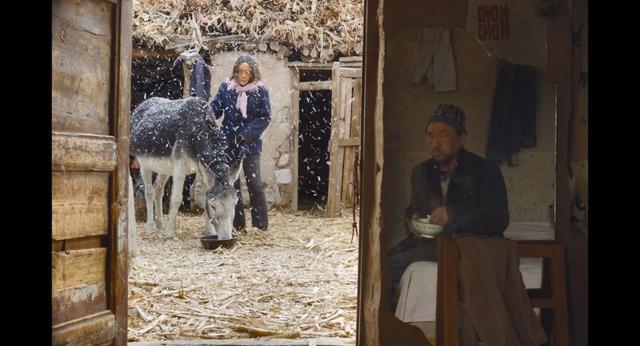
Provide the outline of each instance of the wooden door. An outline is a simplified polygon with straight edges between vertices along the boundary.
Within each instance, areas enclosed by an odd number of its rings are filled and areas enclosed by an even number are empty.
[[[52,269],[52,331],[53,345],[125,345],[127,328],[127,205],[129,137],[131,38],[131,0],[53,0],[52,5]]]
[[[349,58],[343,58],[338,62],[334,63],[332,71],[332,103],[331,138],[329,142],[330,160],[328,195],[326,216],[331,217],[339,214],[342,208],[352,207],[354,202],[354,191],[353,180],[355,157],[360,149],[360,135],[362,104],[362,78],[361,57],[353,57]]]

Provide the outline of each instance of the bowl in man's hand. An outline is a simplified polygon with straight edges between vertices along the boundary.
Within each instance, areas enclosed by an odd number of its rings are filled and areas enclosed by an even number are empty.
[[[443,231],[443,226],[429,223],[429,217],[424,218],[413,218],[411,222],[415,229],[419,232],[421,236],[426,237],[432,237],[439,234]]]

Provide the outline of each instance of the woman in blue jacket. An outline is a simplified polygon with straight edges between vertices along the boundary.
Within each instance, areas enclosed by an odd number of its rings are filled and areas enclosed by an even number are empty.
[[[250,197],[252,226],[264,231],[268,229],[268,218],[266,200],[260,177],[260,156],[262,149],[261,135],[269,124],[271,117],[271,110],[268,91],[261,81],[261,75],[256,60],[251,56],[243,54],[235,62],[232,73],[229,79],[221,83],[211,106],[216,119],[220,118],[223,114],[222,129],[226,136],[228,145],[232,153],[236,150],[243,150],[246,155],[243,162],[243,169]],[[233,184],[238,193],[238,202],[235,209],[234,227],[238,230],[245,228],[246,224],[242,199],[240,191],[240,183],[239,179]]]

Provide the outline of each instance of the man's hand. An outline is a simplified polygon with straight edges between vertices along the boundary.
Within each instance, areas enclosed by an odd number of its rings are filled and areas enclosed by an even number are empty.
[[[411,220],[404,218],[403,218],[409,230],[413,235],[415,237],[420,237],[421,235],[421,233],[417,230],[413,224],[413,220],[417,217],[415,216],[413,216]]]
[[[429,222],[429,223],[443,226],[448,224],[449,220],[447,211],[446,207],[438,207],[431,215]]]

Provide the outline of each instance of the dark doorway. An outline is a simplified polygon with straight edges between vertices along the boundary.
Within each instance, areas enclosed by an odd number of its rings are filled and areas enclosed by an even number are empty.
[[[147,99],[154,97],[162,97],[170,99],[179,99],[183,98],[183,89],[184,73],[181,60],[177,56],[165,56],[159,55],[156,57],[144,57],[132,59],[131,78],[131,111],[133,112],[137,106]],[[140,176],[139,169],[131,168],[130,171],[134,185],[134,194],[137,198],[136,205],[136,218],[143,221],[146,217],[146,209],[144,205],[144,188],[142,180]],[[163,197],[163,213],[168,213],[172,181],[171,176],[165,186]],[[155,182],[155,172],[153,176]]]
[[[173,57],[169,56],[163,57],[151,57],[135,58],[132,60],[131,87],[132,94],[131,101],[131,111],[143,101],[152,97],[163,97],[171,99],[179,99],[183,97],[183,86],[184,74],[181,62],[174,66],[177,56]]]
[[[328,144],[331,132],[331,103],[332,95],[330,90],[321,90],[317,91],[301,91],[299,107],[298,170],[299,183],[298,190],[298,209],[303,210],[319,209],[324,210],[327,200],[329,169],[329,159]],[[331,71],[309,70],[300,70],[299,82],[320,81],[326,81],[331,80]]]

